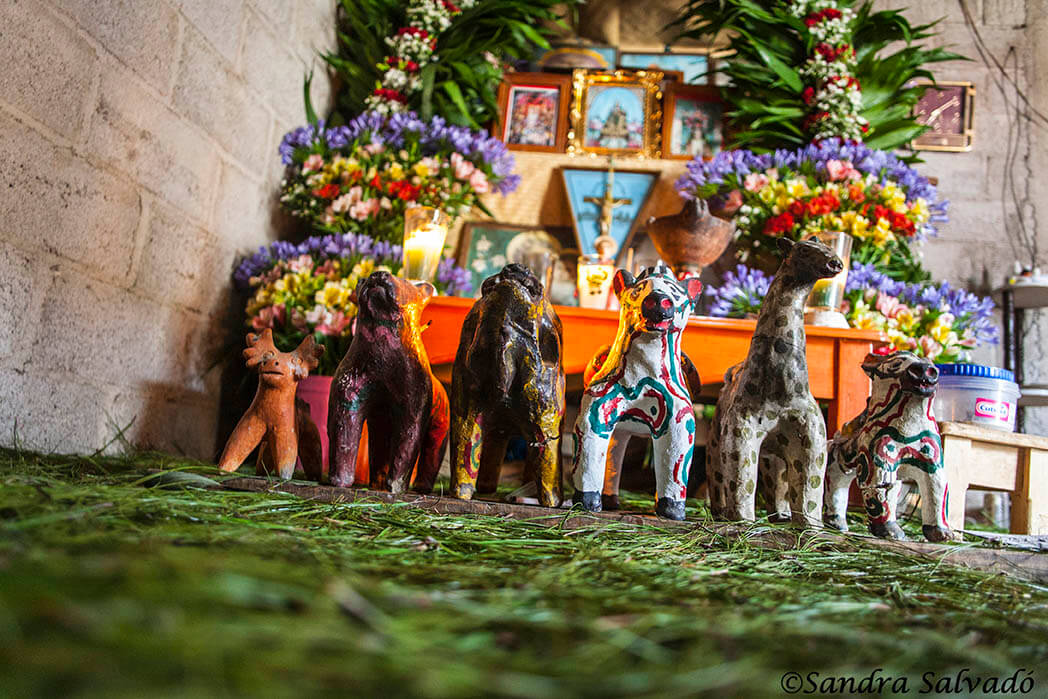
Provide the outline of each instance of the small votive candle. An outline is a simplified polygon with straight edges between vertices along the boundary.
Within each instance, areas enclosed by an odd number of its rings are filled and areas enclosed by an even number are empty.
[[[577,282],[578,288],[579,306],[583,308],[598,309],[608,309],[612,308],[611,297],[612,282],[615,270],[614,264],[600,261],[599,255],[584,255],[579,257]]]
[[[821,311],[840,312],[844,296],[850,260],[850,255],[852,244],[851,236],[842,232],[826,232],[815,234],[818,240],[829,247],[841,260],[845,266],[839,274],[831,278],[817,280],[807,300],[805,308],[809,311]]]
[[[412,281],[433,281],[440,261],[450,222],[450,218],[443,212],[436,208],[425,206],[416,206],[406,210],[404,226],[403,257],[402,277]]]

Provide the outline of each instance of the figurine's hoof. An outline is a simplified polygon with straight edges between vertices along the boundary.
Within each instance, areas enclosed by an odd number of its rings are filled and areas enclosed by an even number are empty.
[[[602,495],[601,499],[603,509],[609,511],[616,511],[621,508],[619,496],[617,495]]]
[[[471,485],[467,484],[460,484],[455,495],[458,499],[471,500],[475,492],[475,488]]]
[[[590,512],[602,512],[601,494],[596,491],[576,491],[574,498],[575,504],[581,504],[584,509]]]
[[[346,488],[350,487],[353,483],[353,479],[347,478],[332,477],[329,481],[331,486],[341,488]]]
[[[846,517],[842,516],[824,516],[824,524],[828,527],[844,532],[849,532]]]
[[[768,514],[768,522],[778,524],[792,522],[792,515],[788,512],[776,512]]]
[[[685,520],[685,502],[682,500],[675,500],[665,497],[657,499],[656,508],[656,512],[657,516],[667,519],[681,521]]]
[[[871,533],[880,538],[885,538],[903,541],[908,540],[900,526],[894,521],[881,523],[872,523],[869,527]]]
[[[922,531],[924,536],[928,541],[937,543],[951,540],[952,536],[951,530],[937,525],[922,525]]]

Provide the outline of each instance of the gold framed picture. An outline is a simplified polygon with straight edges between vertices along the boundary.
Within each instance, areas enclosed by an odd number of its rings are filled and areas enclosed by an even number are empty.
[[[914,108],[914,116],[919,123],[929,126],[928,130],[909,143],[914,150],[966,152],[971,150],[974,138],[974,107],[975,87],[973,83],[962,81],[940,81],[935,83],[925,80],[918,80],[915,84],[929,86]]]
[[[493,135],[505,142],[510,150],[550,152],[564,152],[566,143],[568,106],[571,98],[571,77],[564,73],[505,73],[498,92],[499,118],[493,129]]]
[[[603,155],[631,156],[641,158],[659,158],[661,154],[662,96],[660,84],[663,78],[662,71],[616,71],[607,73],[576,70],[573,74],[573,99],[571,115],[571,130],[568,134],[568,152],[572,154],[589,153]]]

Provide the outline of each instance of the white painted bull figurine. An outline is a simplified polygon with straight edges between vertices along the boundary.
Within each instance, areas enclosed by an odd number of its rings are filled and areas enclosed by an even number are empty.
[[[620,321],[615,339],[602,361],[595,358],[599,364],[585,390],[575,426],[574,473],[575,501],[591,512],[602,510],[601,494],[610,439],[616,430],[650,436],[653,441],[657,515],[671,519],[684,520],[687,476],[692,462],[695,431],[695,420],[681,353],[681,336],[701,291],[701,283],[695,278],[678,283],[670,269],[661,265],[646,270],[637,278],[625,270],[617,270],[614,279],[614,290],[620,301]]]
[[[921,497],[923,532],[928,541],[941,542],[952,537],[946,521],[947,481],[942,459],[942,446],[940,432],[932,414],[932,404],[939,373],[932,363],[909,352],[898,352],[885,356],[870,353],[861,366],[872,380],[872,393],[863,412],[843,426],[830,443],[825,492],[825,523],[847,532],[846,513],[849,485],[856,477],[863,496],[871,533],[880,538],[906,539],[895,518],[901,477],[914,479],[917,483]]]

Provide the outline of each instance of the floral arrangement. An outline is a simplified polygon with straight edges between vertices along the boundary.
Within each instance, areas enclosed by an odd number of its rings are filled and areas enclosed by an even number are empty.
[[[285,135],[278,149],[287,168],[280,199],[282,207],[293,215],[306,219],[320,232],[360,232],[382,241],[401,242],[404,208],[419,203],[440,208],[453,218],[480,204],[477,196],[494,190],[503,194],[513,191],[521,179],[512,173],[515,161],[502,142],[483,133],[448,124],[439,116],[425,122],[409,111],[390,115],[367,111],[343,126],[326,127],[323,121],[296,129]]]
[[[735,216],[740,260],[745,261],[756,255],[759,265],[771,266],[778,256],[776,238],[784,236],[797,240],[820,231],[844,231],[855,237],[852,260],[859,263],[872,263],[897,278],[919,282],[927,277],[910,246],[935,233],[935,224],[946,220],[947,200],[938,200],[935,188],[929,181],[889,152],[871,149],[860,143],[830,137],[801,149],[760,154],[745,150],[723,151],[707,162],[698,158],[688,163],[686,172],[675,184],[683,198],[705,198],[739,192],[743,201]]]
[[[969,362],[971,349],[984,342],[995,344],[998,340],[998,333],[992,317],[994,305],[991,299],[953,288],[946,282],[938,284],[898,282],[867,264],[854,266],[849,272],[843,310],[851,327],[880,330],[893,349],[911,351],[939,363]],[[711,299],[709,314],[721,317],[743,317],[758,312],[772,279],[762,272],[739,265],[736,270],[725,275],[720,285],[705,291]]]
[[[272,328],[277,348],[290,352],[308,334],[312,334],[317,343],[327,347],[316,375],[332,375],[348,347],[357,310],[353,296],[358,282],[380,268],[397,274],[401,264],[401,248],[386,241],[377,241],[365,235],[347,233],[310,238],[298,245],[285,241],[278,241],[242,260],[234,271],[234,281],[237,287],[252,294],[246,305],[246,324],[256,330]],[[452,294],[470,291],[470,274],[446,257],[439,266],[435,285],[441,293]]]
[[[382,72],[381,83],[367,99],[366,104],[368,108],[384,115],[406,111],[409,97],[422,90],[420,71],[432,61],[438,35],[450,26],[454,17],[475,4],[475,0],[458,0],[458,6],[446,0],[409,0],[407,10],[408,26],[400,27],[393,36],[386,37],[385,41],[392,53],[377,65]]]
[[[804,121],[805,130],[815,139],[838,137],[860,140],[869,129],[869,122],[859,115],[862,105],[862,96],[859,82],[854,76],[855,52],[851,44],[851,25],[855,16],[853,11],[836,0],[794,0],[789,7],[790,14],[803,21],[810,35],[813,48],[799,74],[807,86],[802,90],[802,98],[809,111]]]

